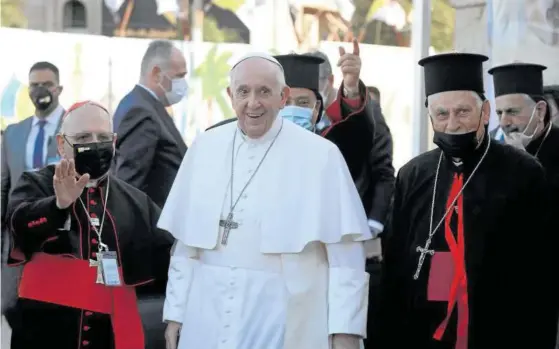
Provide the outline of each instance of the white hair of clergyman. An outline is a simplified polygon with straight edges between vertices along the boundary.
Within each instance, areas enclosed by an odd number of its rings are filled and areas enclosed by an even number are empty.
[[[275,65],[280,69],[276,69],[278,85],[278,89],[281,90],[286,86],[285,77],[284,71],[282,65],[272,56],[266,53],[258,52],[253,52],[245,55],[238,60],[232,67],[229,74],[231,87],[233,88],[235,72],[239,64],[246,60],[253,58],[258,58],[266,60]]]
[[[142,59],[141,66],[141,72],[140,81],[156,66],[166,69],[170,68],[170,61],[173,50],[175,47],[172,42],[165,40],[155,40],[150,43]]]
[[[427,97],[429,113],[430,114],[432,115],[431,110],[432,104],[440,97],[442,93],[446,93],[444,92],[441,92],[434,94]],[[481,109],[483,105],[484,101],[482,99],[476,92],[472,91],[469,91],[476,101],[476,105],[478,109]]]

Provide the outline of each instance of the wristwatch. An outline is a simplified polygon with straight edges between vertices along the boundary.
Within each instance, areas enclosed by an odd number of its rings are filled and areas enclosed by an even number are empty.
[[[352,91],[348,90],[344,85],[343,90],[343,94],[344,98],[353,99],[357,98],[360,94],[359,91],[359,87],[354,91]]]

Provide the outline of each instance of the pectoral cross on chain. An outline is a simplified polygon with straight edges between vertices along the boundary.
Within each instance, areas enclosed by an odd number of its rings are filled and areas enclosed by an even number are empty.
[[[226,245],[230,231],[230,230],[239,228],[239,224],[233,220],[233,212],[230,212],[228,215],[226,220],[220,220],[219,225],[219,226],[224,228],[223,235],[221,241],[221,245]]]
[[[97,253],[96,258],[97,259],[89,259],[89,266],[92,267],[96,267],[97,269],[96,284],[104,284],[103,276],[102,271],[102,265],[101,260],[102,256],[101,253]]]
[[[420,255],[418,265],[415,273],[413,278],[416,280],[419,278],[419,275],[426,256],[428,254],[432,256],[434,255],[435,251],[429,249],[430,242],[428,241],[425,246],[426,247],[417,246],[416,251],[420,253]]]

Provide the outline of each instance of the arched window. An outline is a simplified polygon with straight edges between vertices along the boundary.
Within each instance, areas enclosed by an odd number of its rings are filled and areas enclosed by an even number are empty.
[[[81,1],[75,0],[70,0],[65,3],[63,11],[63,21],[64,29],[83,29],[87,28],[86,8]]]

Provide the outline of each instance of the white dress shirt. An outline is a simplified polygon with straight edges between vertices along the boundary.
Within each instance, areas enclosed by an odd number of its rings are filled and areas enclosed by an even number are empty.
[[[46,123],[44,126],[44,135],[43,158],[44,165],[47,165],[48,147],[49,143],[55,141],[54,137],[56,134],[60,120],[64,112],[64,108],[60,105],[45,117]],[[26,143],[25,162],[26,170],[35,170],[33,167],[33,156],[35,143],[39,130],[39,123],[40,119],[36,116],[33,116],[32,126]]]

